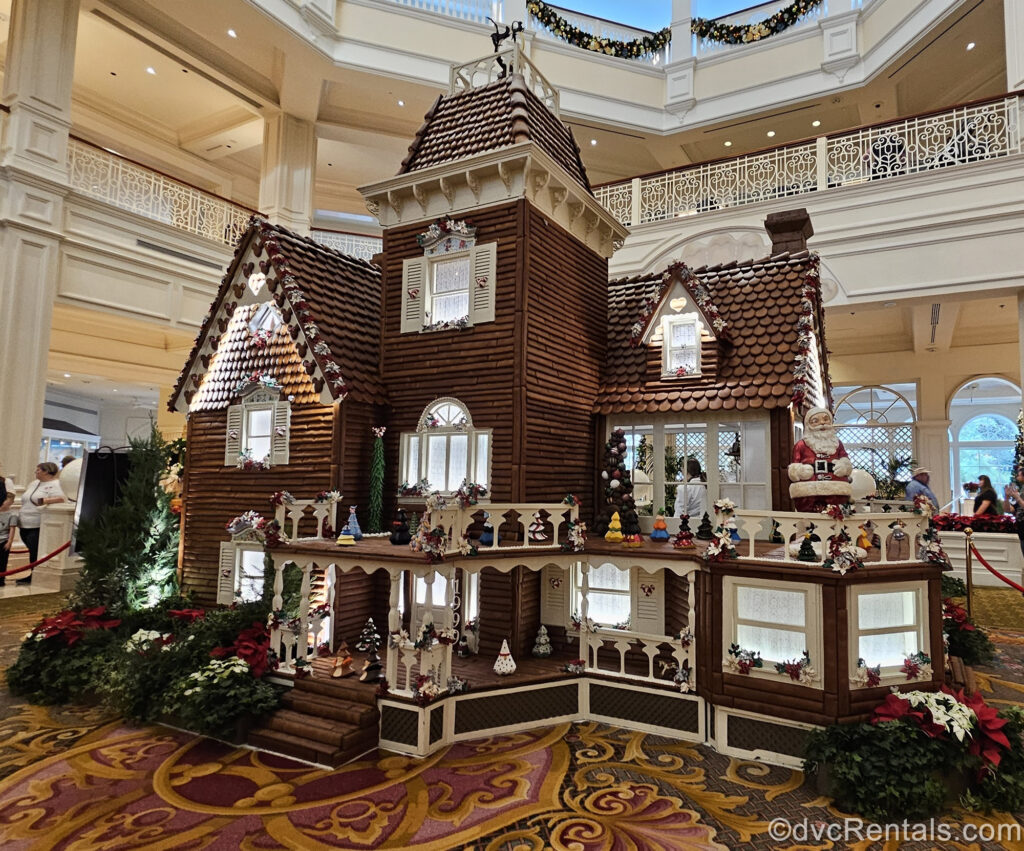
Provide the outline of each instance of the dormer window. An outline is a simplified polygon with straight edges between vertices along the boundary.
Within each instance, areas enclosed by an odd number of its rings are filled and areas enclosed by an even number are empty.
[[[663,373],[667,377],[684,377],[690,375],[699,375],[701,371],[701,325],[697,314],[665,316],[664,325]]]
[[[283,322],[281,315],[276,306],[270,301],[257,306],[248,325],[250,334],[262,334],[271,338]]]
[[[463,222],[440,220],[417,238],[424,255],[404,260],[401,299],[401,333],[416,333],[468,327],[495,320],[496,260],[497,243],[476,244],[476,230]]]
[[[255,376],[238,389],[241,403],[229,406],[227,413],[227,429],[225,455],[225,465],[251,470],[266,469],[275,465],[287,464],[289,460],[290,402],[281,398],[281,388],[273,380],[260,376]]]
[[[455,398],[443,398],[435,401],[425,408],[418,423],[416,432],[402,434],[401,463],[402,478],[411,489],[422,489],[426,492],[437,491],[448,494],[456,491],[464,481],[488,486],[490,467],[491,429],[476,429],[467,408]]]

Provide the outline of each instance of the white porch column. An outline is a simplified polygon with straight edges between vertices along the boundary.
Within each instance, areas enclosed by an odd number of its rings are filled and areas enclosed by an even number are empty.
[[[79,0],[13,0],[3,83],[3,100],[11,107],[0,157],[0,245],[5,261],[0,272],[0,314],[3,318],[4,334],[0,336],[0,362],[7,367],[0,372],[0,409],[6,412],[0,447],[6,470],[20,485],[28,482],[38,461],[53,303],[57,292],[59,248],[67,183],[67,151]]]
[[[265,118],[262,167],[259,200],[259,207],[272,223],[281,225],[302,235],[309,234],[313,208],[313,189],[316,165],[316,138],[314,122],[299,119],[287,114],[280,113]]]
[[[692,0],[672,0],[671,13],[671,26],[672,39],[670,43],[671,61],[665,66],[666,74],[666,86],[665,101],[666,109],[676,115],[681,123],[687,112],[696,105],[695,83],[696,63],[691,32]]]
[[[1024,5],[1013,0],[1007,0],[1003,3],[1004,15],[1006,60],[1007,90],[1012,91],[1024,88]]]
[[[948,434],[950,419],[939,420],[919,420],[916,424],[917,459],[919,464],[926,467],[931,471],[929,487],[936,496],[941,507],[946,507],[951,498],[952,493],[950,479],[950,446]]]

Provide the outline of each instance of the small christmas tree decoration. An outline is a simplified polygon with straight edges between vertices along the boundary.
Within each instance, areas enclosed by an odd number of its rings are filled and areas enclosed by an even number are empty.
[[[689,527],[689,515],[683,514],[680,518],[680,525],[679,530],[673,540],[673,547],[679,549],[690,549],[694,548],[694,537],[692,532]]]
[[[470,648],[468,639],[466,634],[463,634],[460,638],[456,646],[456,653],[461,658],[469,657],[472,653]]]
[[[350,535],[356,541],[361,540],[362,534],[356,513],[356,505],[349,506],[350,514],[347,522],[342,531],[342,535]]]
[[[411,535],[408,520],[404,509],[398,508],[393,521],[391,534],[389,540],[392,545],[407,545],[411,540]]]
[[[545,658],[551,655],[553,649],[551,645],[546,626],[542,624],[539,628],[538,632],[532,652],[532,655],[539,658]]]
[[[513,659],[509,648],[507,639],[504,639],[499,654],[493,667],[495,673],[502,676],[514,674],[516,670],[516,664]]]
[[[621,543],[624,539],[619,514],[616,510],[612,515],[607,527],[607,530],[604,537],[606,541],[614,543]]]
[[[808,531],[804,536],[797,554],[797,560],[805,562],[818,562],[818,556],[814,549],[811,533]]]
[[[368,657],[364,663],[359,678],[360,682],[374,683],[383,679],[382,664],[378,652],[381,640],[371,617],[364,627],[360,635],[356,646],[358,651],[367,653]]]
[[[634,548],[641,547],[643,543],[640,532],[639,519],[638,514],[631,504],[626,504],[623,508],[621,519],[623,537],[622,542],[624,546]]]
[[[478,546],[493,546],[495,541],[495,535],[493,526],[490,522],[490,514],[486,511],[482,513],[484,517],[482,531],[478,542]]]
[[[416,535],[411,540],[409,545],[412,550],[418,552],[422,552],[425,544],[431,532],[430,519],[429,512],[424,512],[420,519]]]
[[[356,542],[354,537],[352,535],[342,532],[336,540],[337,546],[354,546]]]
[[[385,472],[385,462],[383,436],[387,428],[382,426],[372,428],[374,438],[371,459],[369,479],[368,530],[369,534],[378,534],[384,531],[382,515],[383,491]]]
[[[710,540],[714,537],[714,533],[708,513],[704,512],[696,533],[696,538],[702,540]]]
[[[539,512],[535,512],[531,523],[528,529],[529,540],[534,541],[546,541],[548,538],[544,530],[544,525]]]
[[[652,531],[649,537],[651,541],[656,541],[660,542],[669,540],[669,534],[667,530],[667,524],[663,514],[658,514],[655,519]]]

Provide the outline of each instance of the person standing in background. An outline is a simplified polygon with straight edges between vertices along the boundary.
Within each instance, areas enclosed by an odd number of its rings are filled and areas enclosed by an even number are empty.
[[[984,515],[995,515],[1000,513],[998,506],[999,501],[995,491],[992,485],[990,477],[986,475],[979,475],[980,491],[975,498],[973,508],[975,516]]]
[[[13,480],[6,477],[0,471],[0,574],[6,573],[11,548],[14,536],[14,528],[17,523],[17,516],[12,510],[13,503],[15,498],[15,486]],[[5,584],[6,576],[0,575],[0,587]]]
[[[54,462],[44,462],[37,465],[35,472],[35,482],[27,487],[22,497],[22,504],[18,521],[21,539],[28,550],[30,564],[38,559],[38,548],[41,520],[41,508],[46,505],[65,502],[64,494],[57,479],[59,468]],[[31,572],[26,576],[16,580],[16,584],[29,584],[31,580]]]

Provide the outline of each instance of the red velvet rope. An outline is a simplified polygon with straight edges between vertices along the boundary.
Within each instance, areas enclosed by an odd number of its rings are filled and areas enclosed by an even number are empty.
[[[70,547],[71,542],[69,540],[67,543],[40,559],[27,565],[4,572],[0,572],[0,577],[5,577],[27,571],[41,564],[45,563]]]
[[[1000,580],[1023,594],[1024,594],[1024,587],[1010,580],[995,569],[988,563],[973,544],[969,545],[975,557],[980,561],[982,565]]]

